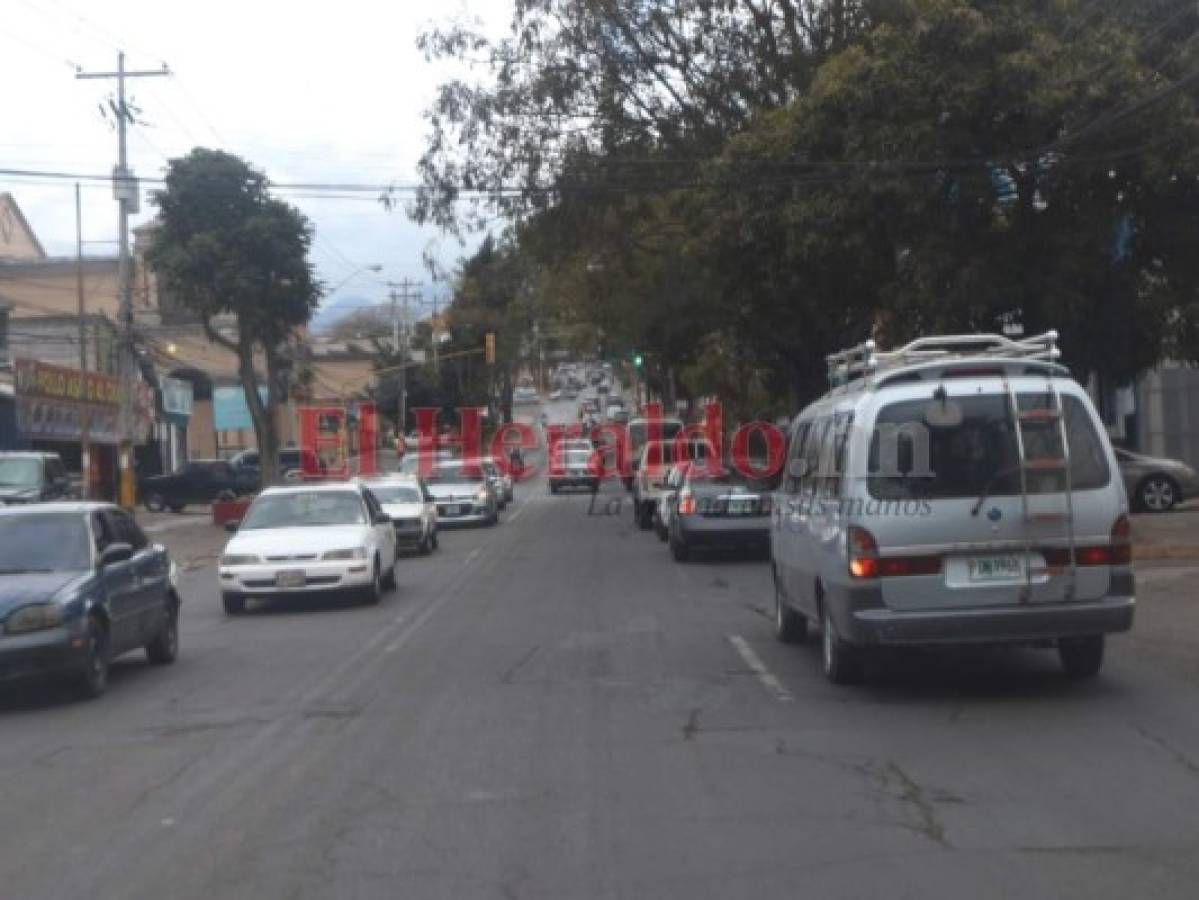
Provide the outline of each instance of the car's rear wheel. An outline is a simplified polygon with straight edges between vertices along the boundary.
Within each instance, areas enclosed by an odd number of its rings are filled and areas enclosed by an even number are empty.
[[[143,496],[143,504],[146,510],[152,513],[157,513],[163,511],[166,507],[166,501],[164,495],[160,492],[156,491],[152,491]]]
[[[821,613],[821,632],[822,666],[825,676],[831,683],[841,685],[861,682],[863,675],[863,668],[860,653],[856,648],[842,640],[838,634],[826,604],[822,604]]]
[[[224,610],[227,615],[239,615],[244,613],[246,608],[246,599],[243,595],[232,593],[222,593],[222,601]]]
[[[781,642],[791,644],[803,643],[807,636],[807,618],[789,606],[785,600],[778,579],[776,572],[773,579],[774,585],[775,607],[775,630],[777,639]]]
[[[432,531],[431,538],[431,547],[435,550],[439,548],[439,537],[436,528]]]
[[[666,542],[669,538],[669,533],[666,527],[659,517],[655,517],[655,530],[658,537],[661,542]]]
[[[688,542],[671,534],[669,543],[672,556],[676,562],[685,562],[689,560],[691,555],[691,549]]]
[[[1061,663],[1065,672],[1073,678],[1090,678],[1096,676],[1101,668],[1104,656],[1105,640],[1103,634],[1083,637],[1058,639],[1058,650]]]
[[[550,481],[549,488],[551,494],[557,494],[559,489],[558,485]]]
[[[108,630],[102,620],[94,615],[88,618],[84,667],[77,680],[77,688],[81,696],[86,699],[93,699],[102,695],[107,688],[109,669],[109,653]]]
[[[1173,508],[1179,500],[1179,492],[1177,486],[1170,478],[1160,475],[1153,475],[1143,480],[1138,488],[1137,497],[1142,508],[1148,511],[1157,513],[1166,512]]]
[[[182,512],[185,508],[185,504],[179,503],[175,503],[169,505],[170,511],[177,514]]]
[[[151,663],[158,665],[165,665],[172,664],[177,659],[179,644],[178,624],[179,616],[179,604],[177,598],[170,596],[167,601],[166,620],[161,631],[145,648],[147,657]]]
[[[394,558],[392,566],[384,571],[381,580],[381,586],[388,591],[394,591],[397,587],[397,582],[395,568],[396,562]]]
[[[640,503],[638,510],[637,521],[638,527],[642,530],[649,530],[652,526],[653,510],[651,504],[647,503]]]

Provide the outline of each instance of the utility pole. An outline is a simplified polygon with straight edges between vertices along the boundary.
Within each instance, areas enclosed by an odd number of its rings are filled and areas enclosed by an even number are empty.
[[[399,433],[403,435],[406,425],[406,410],[408,347],[408,332],[407,320],[409,299],[419,299],[419,293],[415,290],[422,285],[405,277],[402,281],[396,282],[388,281],[392,306],[392,333],[393,345],[400,354],[398,416],[397,428]],[[397,301],[402,302],[403,325],[401,330],[400,308]]]
[[[81,373],[87,371],[85,301],[83,274],[81,205],[80,184],[76,181],[75,190],[76,235],[76,278],[78,317],[79,365]],[[90,418],[86,405],[83,409],[80,433],[80,467],[82,483],[82,500],[90,499]]]
[[[113,174],[114,192],[119,208],[119,269],[120,301],[119,323],[120,333],[119,355],[120,397],[120,484],[118,502],[130,510],[136,502],[133,466],[134,410],[134,373],[132,291],[132,272],[128,236],[129,215],[138,211],[139,202],[138,185],[127,165],[127,124],[133,119],[126,104],[125,82],[126,78],[167,76],[171,74],[165,64],[158,70],[125,70],[125,53],[119,50],[117,70],[112,72],[76,72],[76,79],[117,79],[117,102],[114,111],[117,123],[118,143],[118,162]]]

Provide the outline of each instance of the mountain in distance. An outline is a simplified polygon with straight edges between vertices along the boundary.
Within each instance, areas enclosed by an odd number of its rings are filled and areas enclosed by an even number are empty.
[[[325,333],[334,327],[338,322],[355,312],[370,305],[376,305],[384,309],[388,308],[388,304],[380,304],[367,297],[351,294],[343,294],[334,298],[328,299],[323,303],[313,316],[309,324],[310,331],[314,333]]]

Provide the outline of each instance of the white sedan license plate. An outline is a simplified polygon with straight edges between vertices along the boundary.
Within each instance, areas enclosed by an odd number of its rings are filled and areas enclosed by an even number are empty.
[[[1021,557],[1016,555],[1001,555],[999,556],[973,557],[968,559],[968,576],[970,581],[977,582],[1018,580],[1024,577],[1024,571]]]
[[[305,572],[301,570],[279,571],[276,576],[276,587],[284,589],[304,587],[306,583]]]
[[[729,515],[748,515],[753,513],[756,507],[757,499],[753,497],[747,497],[743,498],[735,498],[727,500],[727,510]]]

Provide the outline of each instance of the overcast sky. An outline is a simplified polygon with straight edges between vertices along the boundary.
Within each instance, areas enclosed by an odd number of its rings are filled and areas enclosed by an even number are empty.
[[[196,146],[218,147],[242,155],[280,183],[412,183],[427,127],[422,115],[447,69],[428,64],[415,46],[415,38],[429,23],[454,16],[478,19],[491,34],[504,30],[510,13],[510,0],[449,0],[428,4],[399,0],[339,0],[322,4],[279,0],[215,0],[189,4],[159,0],[4,0],[0,29],[0,74],[2,78],[0,167],[106,175],[116,161],[116,135],[96,108],[116,84],[74,79],[75,65],[91,71],[115,69],[117,48],[126,50],[128,68],[152,69],[168,63],[174,77],[130,80],[129,91],[148,124],[132,129],[129,146],[131,164],[140,177],[160,176],[166,161]],[[467,251],[453,238],[411,223],[402,212],[384,212],[374,195],[325,197],[284,193],[316,223],[313,262],[329,287],[350,278],[336,295],[383,300],[386,280],[408,277],[429,282],[420,255],[429,248],[447,268]],[[0,191],[11,191],[50,254],[75,253],[73,181],[40,182],[0,175]],[[85,185],[83,216],[85,253],[116,253],[117,211],[108,184]],[[381,275],[353,272],[372,263],[385,266]],[[139,222],[153,212],[144,199]]]

